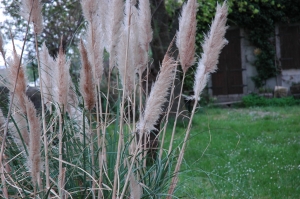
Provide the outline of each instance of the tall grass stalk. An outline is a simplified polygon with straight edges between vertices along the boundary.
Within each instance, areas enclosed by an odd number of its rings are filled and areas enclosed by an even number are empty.
[[[118,173],[119,168],[121,152],[122,142],[124,142],[123,127],[124,110],[125,106],[125,101],[126,95],[128,91],[126,90],[127,78],[126,79],[127,74],[129,46],[130,35],[131,15],[129,14],[127,16],[128,18],[126,19],[128,24],[126,43],[124,66],[123,87],[122,95],[122,99],[120,111],[119,136],[117,152],[117,156],[115,168],[114,181],[112,196],[112,199],[119,198],[119,195],[120,183],[116,183],[118,182],[118,177],[119,171]],[[131,0],[126,0],[127,7],[129,3],[129,13],[132,13],[131,12]],[[118,193],[117,191],[118,188]]]
[[[205,37],[204,43],[202,45],[203,49],[202,58],[199,60],[197,70],[195,75],[194,92],[194,103],[192,112],[190,117],[188,126],[186,130],[185,136],[175,169],[174,174],[175,174],[170,185],[169,192],[168,191],[169,196],[166,198],[170,198],[173,193],[178,182],[178,173],[180,169],[186,147],[187,143],[190,133],[192,121],[194,116],[197,105],[198,98],[206,85],[208,80],[209,75],[216,70],[216,66],[218,62],[218,58],[220,53],[222,49],[227,43],[226,39],[224,37],[227,29],[226,25],[228,9],[225,1],[222,6],[218,5],[217,4],[216,15],[212,23],[210,31]]]
[[[176,40],[179,56],[176,60],[174,56],[173,39],[162,61],[159,74],[149,93],[148,92],[150,66],[148,56],[152,37],[150,5],[149,0],[126,0],[114,0],[108,1],[82,0],[83,15],[87,23],[86,34],[78,44],[81,58],[81,70],[79,84],[71,81],[69,72],[70,62],[67,57],[67,49],[63,49],[61,38],[57,59],[51,58],[44,43],[40,54],[38,48],[38,36],[42,30],[40,1],[24,0],[22,11],[28,22],[26,38],[29,30],[29,23],[33,24],[34,41],[40,79],[41,105],[41,123],[31,101],[25,95],[26,83],[21,67],[21,63],[25,42],[20,57],[14,52],[14,77],[8,86],[12,93],[2,141],[0,161],[1,170],[2,198],[10,198],[17,194],[22,197],[49,198],[148,198],[173,197],[178,183],[178,177],[192,126],[192,120],[197,108],[197,102],[194,104],[182,146],[175,143],[180,104],[186,72],[195,61],[195,30],[197,5],[196,0],[189,0],[184,4]],[[194,86],[195,100],[199,97],[211,73],[215,71],[219,53],[226,42],[224,38],[227,11],[225,2],[222,7],[218,6],[216,17],[203,45],[204,52],[199,60]],[[170,136],[166,136],[173,99],[179,98],[174,122]],[[177,67],[180,62],[183,73],[179,96],[175,96],[175,79],[178,75]],[[104,71],[104,58],[109,60],[107,77],[102,78]],[[29,7],[34,15],[31,19],[28,13]],[[13,135],[19,136],[21,141],[13,140]],[[180,148],[179,155],[176,154],[176,147]],[[53,71],[48,71],[49,66],[53,66]],[[74,85],[78,87],[76,94]],[[4,154],[8,160],[3,160]],[[10,70],[12,65],[8,62]],[[104,56],[106,51],[109,56]],[[41,136],[44,140],[40,143]],[[220,18],[220,23],[216,22]],[[20,77],[24,78],[21,82]]]
[[[1,175],[1,180],[3,187],[3,194],[4,198],[8,198],[8,193],[6,187],[6,182],[4,174],[4,170],[5,170],[3,163],[3,159],[5,147],[6,137],[7,139],[8,128],[9,122],[11,115],[13,104],[16,88],[19,75],[20,67],[21,67],[22,59],[24,51],[26,40],[28,34],[29,28],[29,21],[28,21],[25,34],[22,48],[19,62],[17,72],[17,74],[15,78],[13,90],[10,102],[8,109],[8,112],[3,134],[1,146],[0,157]],[[32,11],[32,8],[31,8],[28,19],[30,19]],[[12,37],[12,42],[14,50],[15,53],[15,46]]]

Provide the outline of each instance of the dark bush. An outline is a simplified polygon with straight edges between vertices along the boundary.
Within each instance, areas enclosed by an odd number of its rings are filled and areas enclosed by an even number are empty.
[[[242,102],[245,107],[262,106],[289,106],[298,105],[300,104],[300,100],[294,99],[293,97],[275,98],[266,98],[255,94],[251,94],[251,95],[244,96],[242,99]]]

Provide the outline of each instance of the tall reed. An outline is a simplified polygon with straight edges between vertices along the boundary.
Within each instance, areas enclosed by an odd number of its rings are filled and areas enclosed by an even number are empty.
[[[41,119],[30,99],[25,94],[27,85],[26,78],[21,62],[21,57],[15,51],[11,60],[7,60],[11,77],[8,86],[12,94],[11,103],[12,118],[9,113],[7,119],[13,128],[8,128],[9,136],[3,140],[10,147],[1,147],[1,165],[2,198],[9,198],[16,194],[29,198],[103,198],[159,198],[163,196],[169,198],[175,197],[178,178],[191,128],[191,123],[197,107],[196,99],[182,145],[176,145],[172,142],[176,139],[177,121],[180,114],[178,105],[171,135],[165,136],[166,130],[159,131],[158,121],[164,118],[166,129],[169,118],[163,110],[166,103],[171,106],[170,100],[174,93],[174,82],[177,75],[177,65],[181,65],[184,74],[195,62],[196,13],[198,5],[196,0],[188,0],[183,6],[176,39],[179,57],[174,57],[173,40],[162,61],[159,74],[149,94],[143,90],[143,81],[142,74],[149,71],[149,53],[152,36],[150,0],[112,0],[108,1],[82,0],[81,4],[84,17],[87,22],[86,31],[79,44],[81,63],[81,69],[79,81],[72,82],[70,75],[71,63],[67,55],[67,49],[63,49],[62,38],[56,59],[51,57],[44,42],[39,50],[37,41],[43,29],[40,0],[23,0],[21,6],[21,13],[32,27],[35,38],[36,61],[39,69],[42,115]],[[195,76],[194,97],[198,98],[206,84],[211,73],[215,71],[220,51],[226,43],[224,37],[226,29],[227,8],[226,1],[222,6],[218,5],[216,16],[212,23],[210,32],[206,35]],[[0,133],[2,124],[9,125],[2,118],[0,110]],[[8,157],[8,161],[4,162],[3,153]],[[179,148],[179,154],[176,154],[175,146]],[[108,66],[104,64],[105,60],[109,60]],[[179,100],[183,91],[181,86]],[[11,169],[4,169],[7,164]],[[0,48],[2,55],[5,50]],[[165,141],[168,136],[171,140]],[[164,136],[159,135],[164,131]],[[171,143],[167,147],[166,142]]]

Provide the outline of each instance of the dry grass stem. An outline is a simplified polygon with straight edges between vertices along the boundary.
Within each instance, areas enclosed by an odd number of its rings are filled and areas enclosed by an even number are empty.
[[[176,44],[178,48],[180,61],[182,68],[183,72],[185,73],[191,65],[192,66],[195,62],[195,51],[196,29],[197,23],[196,19],[197,9],[198,5],[197,0],[189,0],[188,2],[183,5],[181,16],[179,19],[179,30],[177,33],[177,37]]]
[[[197,0],[188,0],[184,3],[179,21],[179,28],[164,57],[157,78],[148,95],[149,76],[141,77],[145,69],[150,73],[150,68],[148,68],[150,43],[153,37],[151,18],[150,0],[81,0],[82,11],[87,25],[84,36],[78,44],[81,61],[80,80],[73,83],[69,71],[71,63],[68,59],[61,38],[59,50],[56,59],[51,57],[45,43],[38,50],[38,35],[43,31],[42,5],[40,0],[22,0],[20,13],[28,22],[25,38],[27,37],[29,26],[33,26],[36,56],[40,80],[39,86],[41,98],[41,121],[32,101],[26,95],[27,83],[24,69],[21,63],[26,39],[24,41],[20,58],[14,49],[12,58],[7,63],[9,74],[7,86],[10,91],[10,103],[6,122],[0,109],[0,139],[1,145],[0,168],[2,195],[7,198],[10,193],[24,197],[39,197],[43,196],[60,198],[74,197],[113,198],[111,199],[161,197],[172,198],[178,182],[178,176],[191,130],[192,121],[197,107],[197,99],[194,104],[180,149],[178,158],[173,146],[176,139],[177,121],[180,111],[180,104],[187,70],[195,63],[195,49],[196,17],[198,5]],[[221,49],[226,43],[224,37],[226,30],[227,7],[225,2],[222,6],[218,5],[216,16],[212,23],[210,32],[205,36],[202,56],[198,63],[194,84],[195,98],[199,96],[206,85],[211,73],[215,71]],[[172,135],[166,136],[171,108],[176,98],[179,98],[173,127]],[[178,75],[176,68],[180,62],[182,67],[183,77],[179,96],[175,96],[175,80]],[[177,61],[173,56],[171,49],[175,41],[179,54]],[[0,51],[5,61],[5,54],[2,37],[0,37]],[[165,154],[164,142],[170,143]],[[139,119],[136,121],[136,112],[139,108]],[[8,157],[8,162],[3,159],[4,152]],[[10,135],[5,146],[5,136]],[[69,50],[72,55],[76,55],[76,51]],[[146,88],[144,92],[142,85],[144,80]],[[112,69],[118,66],[118,72]],[[107,72],[105,65],[108,60]],[[108,78],[103,78],[104,73]],[[47,105],[48,111],[44,111]],[[8,123],[10,127],[8,135]]]

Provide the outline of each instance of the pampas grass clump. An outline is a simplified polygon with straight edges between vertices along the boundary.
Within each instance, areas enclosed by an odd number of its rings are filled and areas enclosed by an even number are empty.
[[[57,57],[51,57],[44,42],[39,48],[37,40],[43,29],[42,6],[40,0],[22,0],[20,13],[28,23],[28,30],[35,34],[36,60],[39,69],[41,102],[41,110],[36,110],[32,102],[25,94],[27,88],[26,77],[22,62],[23,51],[20,56],[14,51],[11,59],[6,60],[2,37],[0,37],[0,51],[7,64],[10,75],[6,84],[10,91],[10,101],[8,113],[5,117],[0,109],[0,117],[1,150],[0,159],[1,187],[0,198],[119,198],[175,198],[178,178],[191,128],[191,123],[198,104],[194,104],[182,144],[174,145],[177,118],[181,114],[178,106],[169,146],[165,148],[169,109],[174,91],[174,83],[178,65],[182,67],[184,80],[186,72],[196,61],[195,47],[197,0],[189,0],[183,5],[177,33],[165,55],[156,81],[148,95],[142,86],[147,80],[142,77],[149,64],[149,51],[153,33],[151,26],[151,12],[149,0],[109,0],[81,0],[84,19],[86,20],[86,31],[82,36],[78,45],[81,61],[81,71],[79,81],[72,81],[70,75],[70,62],[61,41]],[[227,7],[226,2],[217,6],[217,13],[203,44],[203,52],[198,60],[194,86],[195,98],[198,99],[210,76],[217,68],[218,58],[221,50],[227,42],[224,37],[226,30]],[[104,54],[105,50],[109,56],[109,66],[104,77]],[[173,41],[175,41],[179,53],[178,57],[174,57]],[[161,121],[166,126],[160,131],[157,121]],[[117,80],[112,79],[117,73]],[[180,151],[177,155],[175,148]]]

